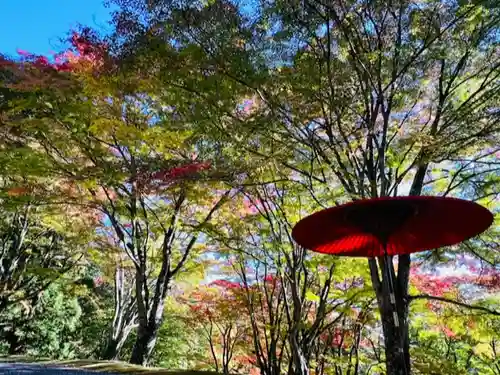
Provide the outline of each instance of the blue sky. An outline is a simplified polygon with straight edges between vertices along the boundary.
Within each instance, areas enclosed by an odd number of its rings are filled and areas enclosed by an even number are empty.
[[[16,0],[0,0],[0,54],[15,55],[17,48],[37,54],[48,54],[52,51],[59,51],[64,48],[59,38],[64,38],[70,30],[80,24],[88,25],[102,32],[109,28],[109,23],[111,10],[103,5],[103,0],[26,0],[22,1]]]

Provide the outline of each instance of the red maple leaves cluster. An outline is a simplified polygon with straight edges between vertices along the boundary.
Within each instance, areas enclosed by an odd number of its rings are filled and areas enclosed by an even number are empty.
[[[263,279],[263,282],[267,284],[270,284],[274,286],[279,282],[279,278],[276,276],[271,274],[267,274]]]
[[[240,283],[236,282],[234,282],[222,279],[221,279],[213,281],[208,285],[211,287],[220,287],[226,289],[232,289],[241,288],[242,286]]]
[[[151,174],[151,181],[168,181],[181,178],[198,173],[205,170],[210,169],[212,163],[208,162],[197,162],[188,164],[172,168],[171,169],[158,171]]]
[[[94,285],[95,287],[99,287],[105,283],[105,281],[103,277],[101,276],[96,276],[93,280]]]
[[[427,274],[415,272],[412,272],[412,283],[422,292],[436,296],[442,296],[446,293],[449,292],[454,285],[452,278],[444,278]]]
[[[427,274],[412,270],[411,275],[412,283],[422,292],[436,296],[442,296],[446,293],[455,290],[458,286],[468,284],[492,291],[500,290],[500,273],[498,270],[491,268],[473,268],[469,274],[465,274],[458,276],[454,275],[450,276],[439,276]]]
[[[90,30],[86,29],[79,33],[75,31],[69,39],[72,48],[61,53],[53,53],[53,58],[51,62],[48,57],[41,55],[37,55],[24,50],[18,49],[17,52],[21,58],[21,62],[44,72],[48,70],[63,72],[73,72],[85,66],[94,69],[100,68],[104,63],[105,57],[107,54],[107,45],[101,42],[97,42]],[[3,59],[3,65],[7,65],[7,60]]]
[[[35,67],[42,68],[50,67],[51,65],[47,57],[43,56],[35,55],[29,52],[24,50],[18,49],[17,52],[23,59],[25,61],[30,61]]]
[[[89,67],[94,70],[99,70],[104,64],[105,57],[107,54],[107,44],[95,41],[90,31],[86,30],[82,34],[75,32],[71,36],[70,41],[73,48],[76,52],[69,50],[55,56],[55,62],[52,66],[59,71],[74,71],[80,68],[87,68]]]
[[[442,325],[441,330],[446,336],[451,338],[456,336],[456,333],[452,331],[449,327],[443,326]]]
[[[218,279],[206,285],[208,289],[199,289],[190,293],[186,301],[191,311],[199,322],[216,320],[235,319],[240,315],[240,311],[243,307],[242,293],[244,291],[240,283],[222,279]]]
[[[322,343],[332,348],[341,348],[345,350],[349,348],[353,343],[354,336],[355,332],[351,329],[343,327],[335,327],[325,332],[322,333],[319,338]],[[362,346],[368,346],[370,342],[363,342]]]
[[[258,213],[259,213],[259,209],[257,205],[261,204],[261,202],[257,200],[255,203],[251,201],[246,197],[243,200],[243,208],[241,214],[241,216],[254,215]]]
[[[422,292],[434,296],[441,297],[448,293],[460,295],[460,287],[465,285],[470,286],[491,292],[496,292],[500,290],[500,272],[492,267],[479,266],[477,261],[472,260],[468,262],[462,262],[462,265],[466,265],[469,272],[458,276],[454,275],[446,276],[432,275],[427,273],[421,272],[417,269],[412,269],[411,278],[413,285]],[[446,321],[439,325],[439,330],[447,337],[451,339],[457,337],[457,333],[447,326]],[[425,303],[428,309],[436,313],[440,313],[444,306],[438,301],[429,300]],[[469,328],[473,328],[474,322],[468,324]],[[469,292],[473,289],[468,288]]]
[[[28,91],[37,90],[41,88],[58,89],[71,86],[74,82],[67,73],[75,73],[84,72],[93,75],[99,74],[104,71],[105,61],[108,62],[112,61],[109,57],[108,49],[107,45],[99,41],[99,38],[92,33],[89,28],[80,33],[74,32],[69,40],[71,47],[67,50],[60,53],[51,53],[51,57],[36,54],[23,50],[17,49],[19,59],[13,59],[0,56],[0,67],[11,73],[9,80],[6,84],[7,87],[22,91]],[[106,64],[107,68],[113,65]]]
[[[195,162],[171,168],[161,170],[154,172],[146,172],[139,174],[135,180],[136,182],[136,186],[138,190],[146,193],[150,193],[164,189],[178,181],[198,176],[198,174],[211,168],[211,163],[207,161],[205,162]]]

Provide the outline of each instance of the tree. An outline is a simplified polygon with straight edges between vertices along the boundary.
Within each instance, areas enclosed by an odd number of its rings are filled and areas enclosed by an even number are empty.
[[[133,290],[133,270],[124,266],[124,260],[122,260],[115,265],[114,286],[114,314],[108,340],[100,358],[108,360],[113,359],[118,359],[121,351],[132,329],[136,328],[138,315],[136,301]]]
[[[498,49],[495,40],[499,19],[498,8],[489,3],[399,1],[388,4],[376,2],[322,1],[291,2],[279,1],[266,2],[245,10],[220,0],[205,6],[158,2],[149,3],[147,8],[138,0],[124,7],[128,20],[136,21],[134,32],[119,30],[131,40],[145,42],[138,35],[160,35],[164,38],[174,38],[179,48],[190,48],[203,56],[203,62],[209,61],[219,80],[248,88],[258,103],[256,112],[241,122],[248,126],[212,127],[218,137],[225,137],[238,150],[266,160],[272,159],[297,174],[312,192],[317,184],[332,184],[352,199],[403,194],[418,195],[437,185],[435,178],[437,172],[449,175],[450,189],[441,193],[450,194],[471,180],[498,171],[495,164],[470,174],[459,168],[447,173],[447,165],[455,160],[474,166],[498,144],[499,119],[498,114]],[[410,256],[400,256],[395,267],[393,260],[369,259],[369,266],[383,324],[387,370],[390,375],[410,373],[408,306],[408,290],[411,261]],[[397,321],[393,317],[388,282],[382,275],[392,274],[396,280]],[[208,99],[204,85],[194,92],[205,98],[208,108],[225,110],[209,99],[220,95],[216,90]],[[137,52],[159,63],[157,57],[144,48]],[[495,196],[499,191],[489,191],[489,197]],[[215,38],[213,31],[216,26],[218,33]]]
[[[2,213],[0,225],[2,250],[0,260],[0,283],[1,287],[0,296],[0,311],[5,309],[11,304],[24,303],[26,307],[34,306],[43,291],[53,282],[73,268],[81,257],[81,248],[79,249],[79,243],[66,232],[59,231],[51,225],[48,219],[32,203],[27,203],[10,212],[6,210]]]
[[[266,374],[308,374],[312,367],[321,374],[321,359],[319,354],[328,335],[334,329],[352,333],[350,326],[358,336],[367,322],[362,316],[370,316],[365,310],[370,308],[374,299],[367,296],[369,290],[365,282],[369,274],[364,275],[359,261],[339,261],[329,257],[312,257],[291,241],[291,224],[298,213],[310,204],[299,192],[304,188],[290,180],[286,182],[272,183],[247,188],[242,205],[238,202],[232,203],[240,206],[239,225],[230,222],[212,235],[229,250],[228,257],[232,259],[230,269],[237,274],[239,282],[225,282],[230,288],[232,294],[238,295],[248,317],[252,339],[250,343],[255,357],[251,362]],[[356,339],[351,351],[343,350],[329,352],[345,363],[337,366],[337,373],[348,373],[360,371],[358,343]],[[344,274],[347,269],[356,273],[352,275]]]
[[[481,261],[468,255],[445,258],[441,262],[453,263],[453,266],[441,267],[437,270],[430,262],[415,262],[410,277],[410,299],[411,303],[410,319],[412,323],[410,327],[412,340],[416,343],[411,348],[414,365],[413,371],[418,374],[431,373],[455,373],[467,370],[476,373],[494,373],[495,355],[491,348],[495,346],[496,326],[498,311],[494,310],[498,304],[495,294],[498,290],[498,270],[486,264],[481,265]]]
[[[26,354],[35,357],[72,358],[76,353],[76,343],[67,339],[80,327],[81,310],[76,298],[69,298],[62,290],[62,284],[55,282],[42,292],[38,301],[33,306],[33,311],[28,315],[23,310],[23,304],[12,304],[2,314],[2,320],[7,322],[2,331],[2,338],[8,346],[7,354],[12,355]]]
[[[37,102],[44,100],[45,108],[28,103],[22,103],[37,115],[31,123],[34,142],[45,150],[53,168],[64,182],[67,202],[99,215],[98,220],[112,230],[113,241],[134,267],[134,281],[133,299],[117,303],[115,318],[120,322],[126,309],[129,323],[113,327],[112,340],[118,346],[124,342],[137,313],[138,334],[131,359],[133,363],[146,363],[151,355],[163,317],[164,303],[173,280],[186,264],[191,253],[203,249],[198,244],[200,229],[210,221],[213,215],[231,195],[231,188],[226,190],[218,181],[219,177],[204,174],[217,162],[218,156],[200,134],[193,132],[192,123],[196,118],[188,108],[167,107],[155,99],[154,92],[148,91],[147,81],[133,85],[135,77],[122,83],[129,86],[128,91],[120,90],[121,84],[112,81],[118,77],[106,70],[108,57],[103,43],[91,41],[91,36],[76,36],[72,40],[80,54],[75,63],[69,59],[71,69],[57,69],[61,65],[43,67],[58,79],[55,94],[50,84],[43,84],[41,92],[37,92]],[[122,273],[117,267],[117,300],[121,299]],[[36,70],[38,58],[29,66],[37,74],[43,73]],[[173,97],[172,106],[183,98]],[[10,118],[12,123],[16,122],[15,111]],[[209,192],[215,195],[215,200],[208,196]]]
[[[237,355],[246,342],[249,329],[247,318],[243,311],[245,306],[242,302],[242,296],[240,284],[223,280],[216,280],[205,287],[191,292],[186,298],[191,310],[186,320],[194,323],[205,339],[208,344],[213,362],[214,368],[217,373],[221,372],[226,375],[234,373]]]

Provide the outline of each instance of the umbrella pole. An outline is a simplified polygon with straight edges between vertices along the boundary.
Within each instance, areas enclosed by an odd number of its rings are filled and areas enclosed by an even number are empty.
[[[391,305],[394,324],[400,344],[399,350],[403,359],[403,371],[405,375],[408,375],[406,364],[406,360],[404,350],[404,339],[403,334],[401,330],[396,302],[395,290],[394,281],[389,266],[393,262],[387,252],[387,243],[388,242],[384,241],[383,248],[384,252],[385,270],[386,275],[383,276],[387,278],[389,289],[389,296]]]
[[[389,264],[393,263],[392,262],[389,255],[387,254],[386,245],[384,245],[384,260],[386,264],[385,270],[386,272],[385,278],[386,277],[388,281],[390,302],[392,307],[394,325],[399,328],[399,318],[398,318],[396,302],[395,293],[394,281],[392,277],[392,274],[389,269]]]

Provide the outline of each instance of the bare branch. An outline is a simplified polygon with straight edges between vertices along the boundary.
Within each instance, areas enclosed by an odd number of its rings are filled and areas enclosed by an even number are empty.
[[[410,301],[418,299],[426,299],[438,301],[452,304],[469,309],[473,310],[482,311],[491,315],[500,316],[500,311],[493,310],[486,307],[476,305],[472,305],[455,300],[450,299],[446,298],[424,294],[422,295],[414,295],[408,297]]]

